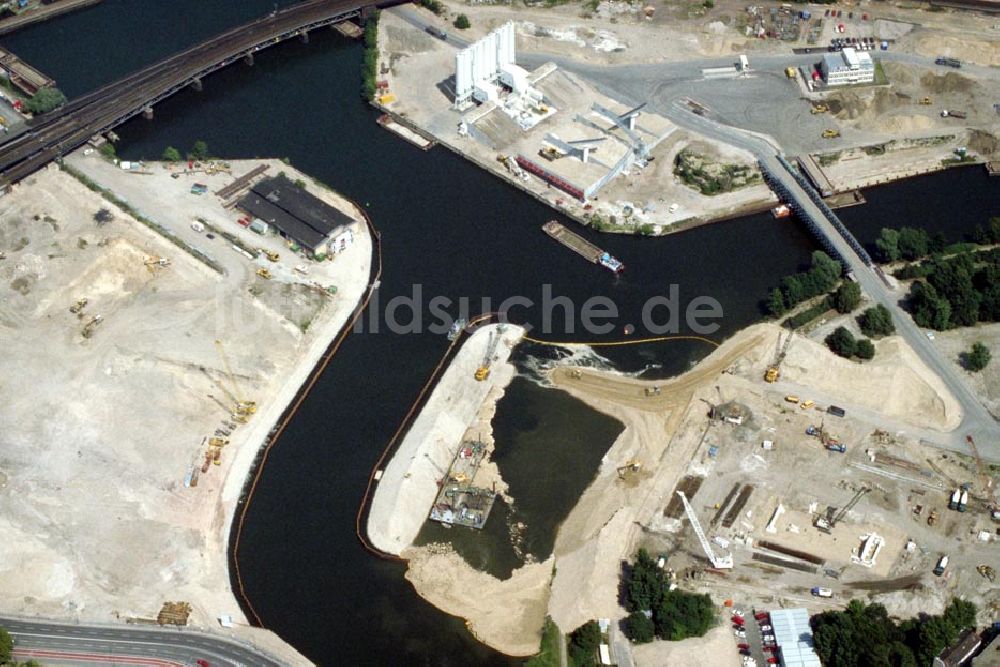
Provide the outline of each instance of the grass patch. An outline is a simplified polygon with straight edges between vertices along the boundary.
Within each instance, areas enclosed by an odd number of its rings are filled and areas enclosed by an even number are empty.
[[[880,59],[874,59],[874,80],[873,85],[882,86],[888,85],[889,81]]]
[[[558,667],[560,664],[559,653],[559,642],[563,640],[558,626],[547,616],[543,630],[542,639],[539,653],[526,660],[525,667]]]
[[[159,224],[147,218],[127,202],[118,197],[115,193],[101,186],[79,171],[64,162],[60,162],[60,168],[67,173],[75,178],[90,190],[99,194],[107,201],[113,204],[177,246],[217,272],[225,276],[225,271],[221,266],[198,249],[191,246],[177,236],[171,231]]]
[[[798,329],[810,323],[824,314],[828,312],[831,308],[827,297],[824,297],[819,303],[807,309],[785,319],[782,324],[785,327],[791,329]]]
[[[818,162],[820,166],[828,166],[833,164],[839,161],[842,153],[838,151],[839,152],[826,153],[818,155]]]

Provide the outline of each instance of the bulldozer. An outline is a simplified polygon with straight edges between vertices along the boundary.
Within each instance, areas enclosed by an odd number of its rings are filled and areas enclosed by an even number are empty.
[[[271,262],[277,262],[281,256],[276,252],[262,248],[259,248],[258,251],[262,254]]]
[[[87,298],[82,298],[78,300],[69,309],[71,313],[79,315],[89,302]]]
[[[260,268],[256,270],[256,275],[266,280],[270,280],[272,277],[272,275],[268,268]]]
[[[103,320],[103,315],[97,314],[85,325],[81,333],[84,338],[88,338],[92,337],[95,329]]]
[[[171,260],[156,256],[151,256],[144,261],[145,266],[152,272],[158,267],[167,267],[171,265]]]
[[[990,566],[986,565],[979,565],[976,571],[991,582],[994,582],[996,578],[996,574],[994,568]]]
[[[825,129],[822,133],[822,137],[828,139],[832,139],[839,138],[841,135],[840,131],[836,129]]]
[[[932,509],[929,514],[927,520],[927,525],[932,526],[936,524],[938,519],[938,513],[937,509]]]
[[[209,447],[222,447],[229,444],[229,440],[219,437],[209,437],[208,442]]]
[[[918,104],[923,105],[931,105],[932,103],[932,98],[930,97],[922,97],[918,102]]]
[[[811,114],[818,114],[825,113],[829,111],[829,107],[824,103],[817,103],[812,106],[810,110]]]
[[[629,460],[624,465],[617,468],[618,477],[624,480],[629,476],[640,472],[642,468],[642,463],[637,460]]]

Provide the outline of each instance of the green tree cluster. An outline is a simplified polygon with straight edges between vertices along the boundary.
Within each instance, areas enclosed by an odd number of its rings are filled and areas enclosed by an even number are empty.
[[[569,641],[568,654],[571,664],[575,667],[594,667],[597,663],[597,653],[601,638],[600,627],[596,621],[592,620],[581,626],[571,633]]]
[[[916,323],[921,326],[941,330],[959,326],[971,326],[980,321],[987,322],[1000,321],[1000,253],[993,250],[974,253],[963,253],[947,259],[936,258],[924,263],[927,278],[912,283],[909,298],[909,308]]]
[[[865,667],[871,665],[892,665],[902,667],[914,667],[931,664],[935,656],[955,642],[962,631],[975,625],[976,607],[970,602],[954,599],[941,616],[927,615],[898,624],[889,618],[884,606],[877,603],[865,604],[858,600],[852,600],[844,611],[829,611],[813,616],[811,620],[816,651],[825,667]]]
[[[863,360],[873,359],[875,352],[874,346],[869,339],[856,339],[852,333],[842,326],[837,328],[825,338],[825,342],[831,351],[840,356],[846,358],[858,357]]]
[[[625,633],[633,642],[640,643],[651,641],[655,636],[665,640],[676,641],[691,637],[703,636],[715,621],[715,608],[708,595],[698,595],[677,590],[669,591],[669,583],[661,570],[651,556],[644,549],[640,549],[635,562],[630,569],[626,590],[626,608],[631,612],[626,622]]]
[[[375,10],[365,23],[364,34],[365,49],[361,68],[362,80],[361,93],[363,98],[367,100],[374,99],[376,92],[376,85],[378,54],[377,41],[378,33],[379,11]]]
[[[207,160],[209,157],[209,150],[206,142],[202,140],[198,140],[194,142],[191,150],[188,154],[188,158],[194,160]]]
[[[866,310],[856,318],[862,333],[867,336],[874,338],[891,335],[896,331],[889,310],[884,306],[879,304]]]
[[[438,0],[420,0],[419,5],[433,12],[434,14],[439,15],[443,14],[446,10],[445,6]]]
[[[927,256],[933,250],[937,252],[943,250],[945,241],[943,236],[935,236],[933,245],[932,239],[926,230],[908,227],[904,227],[898,230],[887,228],[882,229],[879,238],[875,241],[876,251],[876,259],[883,262],[895,262],[901,259],[911,261]]]
[[[812,253],[810,270],[785,277],[780,281],[780,287],[776,288],[770,293],[767,303],[767,307],[770,313],[775,316],[780,316],[799,303],[803,301],[828,291],[832,289],[841,276],[842,266],[822,251],[816,251]]]
[[[967,369],[973,372],[978,372],[984,370],[989,364],[991,360],[991,353],[988,347],[981,342],[977,342],[972,345],[970,352],[965,355],[964,364]]]
[[[458,29],[464,30],[471,27],[471,23],[468,17],[464,13],[460,13],[456,18],[452,24]]]
[[[992,217],[986,225],[977,225],[970,236],[973,242],[982,245],[1000,244],[1000,217]]]
[[[181,160],[182,156],[179,150],[172,146],[167,146],[164,150],[162,156],[162,160],[169,162],[176,162]]]
[[[12,659],[14,640],[9,633],[4,628],[0,627],[0,664],[6,664]]]
[[[63,105],[66,101],[66,97],[58,88],[52,87],[46,87],[40,89],[30,98],[25,103],[25,109],[32,114],[40,114],[49,112]]]

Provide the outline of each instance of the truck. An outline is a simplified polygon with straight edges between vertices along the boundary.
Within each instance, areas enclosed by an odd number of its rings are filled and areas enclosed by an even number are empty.
[[[936,576],[942,576],[946,570],[949,561],[949,557],[947,555],[943,555],[939,560],[933,571]]]
[[[828,450],[837,452],[842,453],[846,453],[846,447],[843,443],[839,443],[829,442],[825,446]]]
[[[813,587],[811,590],[811,594],[818,597],[831,598],[833,594],[831,589],[820,587]]]
[[[846,413],[844,409],[838,406],[832,405],[827,407],[827,412],[832,415],[840,417],[844,417]]]
[[[963,490],[960,498],[958,504],[957,508],[959,512],[964,512],[967,510],[968,498],[968,490]]]
[[[956,69],[961,68],[962,64],[960,60],[954,58],[948,57],[940,56],[935,59],[935,64],[942,66],[946,66],[956,68]]]
[[[429,34],[442,40],[447,40],[447,33],[440,29],[433,26],[427,26],[425,30]]]
[[[961,496],[961,489],[956,489],[952,494],[949,500],[948,507],[949,510],[957,510]]]
[[[962,111],[954,110],[942,110],[941,115],[943,117],[949,117],[961,119],[965,119],[967,116],[966,112]]]
[[[750,70],[748,59],[746,55],[740,55],[739,57],[738,68],[740,72],[746,72]]]

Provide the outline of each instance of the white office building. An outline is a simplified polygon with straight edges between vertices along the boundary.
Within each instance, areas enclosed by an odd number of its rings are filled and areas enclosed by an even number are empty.
[[[838,53],[829,53],[824,55],[821,66],[823,76],[828,86],[874,82],[874,64],[870,55],[866,52],[859,52],[852,48],[845,48]]]

